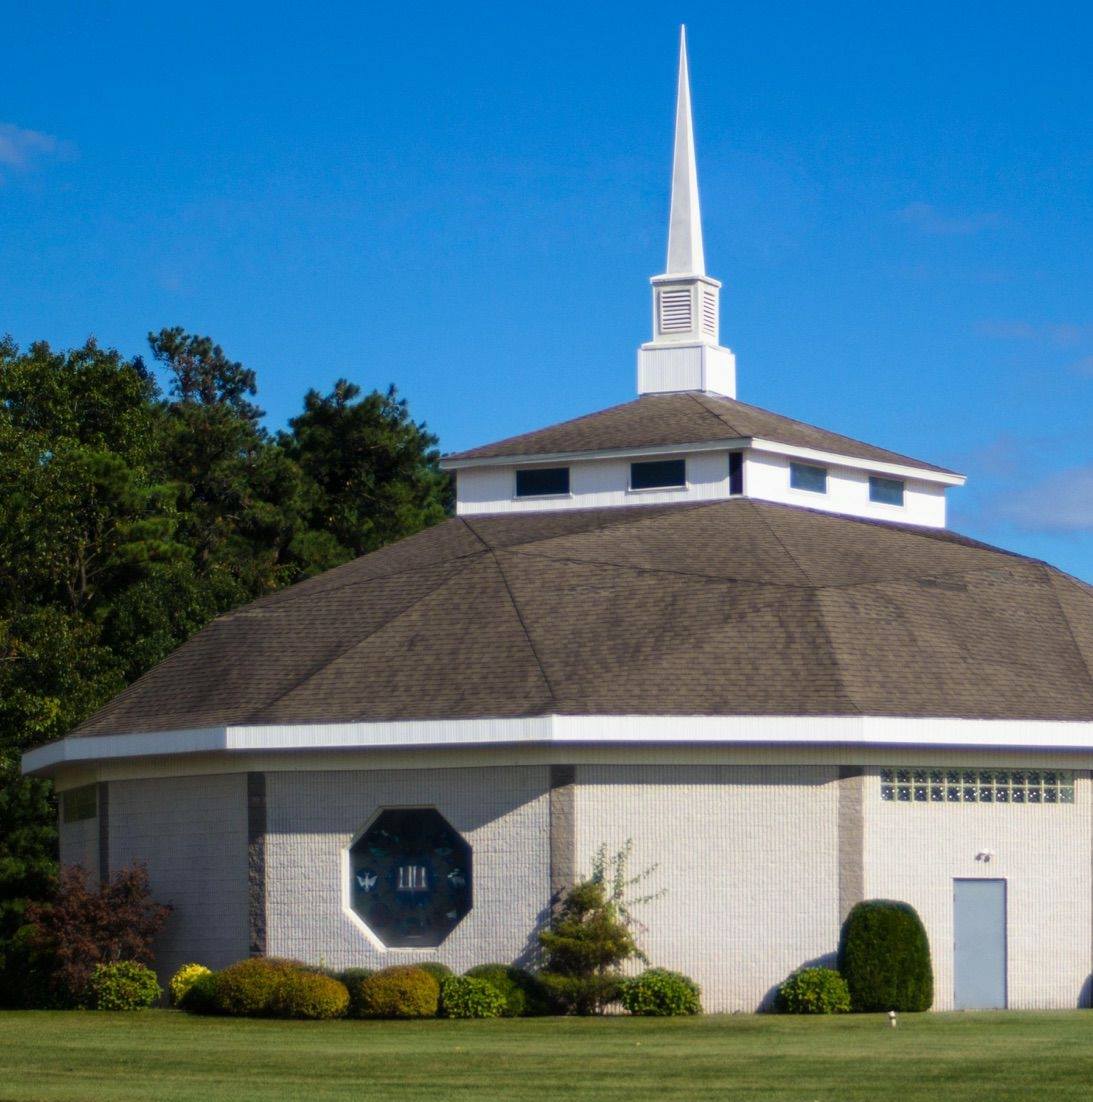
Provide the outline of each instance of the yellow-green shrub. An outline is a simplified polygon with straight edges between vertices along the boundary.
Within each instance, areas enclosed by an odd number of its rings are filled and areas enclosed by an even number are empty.
[[[121,961],[94,966],[87,987],[87,999],[89,1007],[99,1010],[128,1011],[154,1006],[162,995],[162,990],[153,971],[144,964],[134,961]]]
[[[217,973],[209,972],[198,976],[186,991],[179,1004],[180,1008],[189,1014],[212,1015],[221,1013],[217,997]]]
[[[446,1018],[495,1018],[501,1016],[506,1007],[505,998],[497,988],[486,980],[467,976],[453,976],[444,977],[441,983],[440,1013]]]
[[[366,1018],[427,1018],[437,1016],[440,990],[438,982],[433,976],[417,967],[406,965],[386,968],[361,981],[358,990],[355,1011],[358,1016]]]
[[[349,1003],[349,993],[345,985],[332,977],[320,973],[301,971],[289,971],[283,975],[269,1006],[269,1011],[273,1016],[296,1019],[329,1019],[341,1017],[346,1013]]]
[[[195,963],[183,964],[174,974],[168,983],[173,1005],[180,1006],[187,993],[199,977],[211,974],[211,970],[203,965]]]
[[[287,974],[296,972],[297,966],[294,962],[271,958],[255,957],[238,962],[215,974],[215,1008],[221,1013],[236,1016],[270,1016],[277,993]]]

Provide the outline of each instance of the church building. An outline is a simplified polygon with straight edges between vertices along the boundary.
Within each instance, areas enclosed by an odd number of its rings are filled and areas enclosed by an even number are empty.
[[[174,906],[158,956],[165,972],[190,959],[217,968],[256,953],[349,967],[440,960],[459,971],[483,962],[530,962],[553,904],[604,844],[612,852],[632,840],[635,870],[654,865],[641,942],[652,963],[693,976],[708,1011],[761,1010],[795,968],[832,961],[844,916],[863,898],[906,900],[922,915],[932,947],[937,1008],[1089,1006],[1093,953],[1093,588],[1043,563],[960,536],[946,528],[946,494],[964,483],[962,474],[741,402],[732,352],[720,343],[720,283],[706,272],[685,43],[681,44],[666,267],[652,282],[652,337],[637,350],[636,398],[577,419],[444,457],[457,483],[457,515],[440,525],[220,617],[63,739],[26,754],[24,771],[53,778],[59,795],[62,860],[104,876],[136,859],[147,863],[155,897]]]

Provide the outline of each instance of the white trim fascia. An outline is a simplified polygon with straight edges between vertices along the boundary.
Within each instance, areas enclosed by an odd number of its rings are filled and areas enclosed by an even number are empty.
[[[463,459],[441,458],[438,465],[445,470],[455,470],[486,467],[502,467],[532,465],[547,465],[560,462],[644,457],[650,455],[672,455],[687,453],[743,449],[749,446],[750,438],[733,437],[719,440],[690,443],[671,444],[577,452],[542,453],[529,455],[515,454],[505,456]]]
[[[547,716],[524,718],[219,727],[105,736],[69,737],[23,754],[22,767],[25,774],[48,773],[59,767],[99,761],[215,752],[236,753],[362,749],[426,749],[502,746],[746,744],[821,746],[875,746],[941,748],[983,748],[1093,752],[1093,721],[1002,720],[852,716],[719,717],[697,716]]]
[[[713,451],[751,449],[762,452],[815,460],[829,464],[951,486],[964,486],[967,476],[927,468],[848,456],[836,452],[790,445],[759,437],[727,437],[721,440],[577,452],[544,453],[527,455],[523,454],[467,459],[441,458],[439,466],[445,470],[534,465],[546,465],[562,462],[604,460]]]
[[[751,439],[750,446],[757,451],[820,461],[829,465],[846,467],[884,474],[894,474],[906,478],[955,486],[963,486],[966,482],[966,476],[955,473],[949,473],[915,466],[847,456],[836,452],[790,445],[757,437]]]

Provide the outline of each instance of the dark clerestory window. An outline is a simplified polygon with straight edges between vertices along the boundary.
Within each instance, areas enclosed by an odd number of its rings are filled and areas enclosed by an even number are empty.
[[[728,459],[729,463],[729,495],[743,495],[743,452],[734,451],[729,453]]]
[[[873,502],[899,506],[904,505],[904,492],[905,486],[904,481],[876,476],[870,476],[869,483],[869,498]]]
[[[682,487],[686,485],[686,464],[684,459],[663,460],[635,462],[630,464],[630,490]]]
[[[827,468],[801,463],[793,462],[790,466],[790,484],[792,488],[802,490],[819,493],[827,493]]]
[[[570,472],[568,467],[557,467],[555,468],[532,468],[516,471],[516,497],[569,495],[570,489]]]
[[[61,802],[62,816],[65,823],[69,823],[94,818],[97,814],[97,789],[95,784],[90,784],[67,790],[61,794]]]

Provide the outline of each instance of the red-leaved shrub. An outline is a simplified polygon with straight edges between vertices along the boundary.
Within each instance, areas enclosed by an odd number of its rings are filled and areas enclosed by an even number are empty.
[[[62,1004],[81,1005],[85,1000],[89,978],[96,965],[124,961],[134,961],[149,965],[154,962],[153,943],[172,909],[151,899],[147,869],[143,864],[134,863],[116,872],[107,883],[91,883],[83,867],[71,866],[61,869],[54,898],[48,903],[31,903],[27,910],[30,943],[48,969],[55,998]]]

